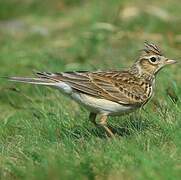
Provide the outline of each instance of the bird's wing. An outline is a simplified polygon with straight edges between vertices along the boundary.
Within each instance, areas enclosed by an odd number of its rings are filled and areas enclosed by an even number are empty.
[[[64,82],[70,86],[70,87],[76,91],[99,98],[104,98],[108,100],[127,105],[131,104],[134,105],[140,105],[144,103],[149,97],[149,86],[141,82],[132,75],[127,71],[115,71],[105,72],[101,71],[99,72],[75,72],[53,73],[49,73],[41,72],[37,73],[38,78],[43,79],[45,79],[57,82]]]

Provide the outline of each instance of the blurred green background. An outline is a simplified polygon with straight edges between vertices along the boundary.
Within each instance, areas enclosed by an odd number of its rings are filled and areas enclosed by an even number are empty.
[[[103,132],[95,128],[88,120],[88,113],[74,102],[63,96],[56,90],[41,87],[11,83],[1,79],[0,84],[0,179],[124,179],[181,179],[181,173],[181,133],[180,129],[181,105],[180,100],[181,88],[180,63],[164,69],[157,77],[157,86],[155,96],[143,111],[127,116],[110,118],[109,123],[121,134],[114,139],[106,139]],[[181,40],[181,8],[179,0],[155,0],[151,1],[141,0],[130,1],[122,0],[25,0],[0,0],[0,76],[14,75],[21,76],[30,76],[33,70],[48,71],[56,72],[78,70],[119,69],[130,66],[139,54],[139,50],[143,48],[143,42],[147,40],[159,44],[167,57],[180,60]]]

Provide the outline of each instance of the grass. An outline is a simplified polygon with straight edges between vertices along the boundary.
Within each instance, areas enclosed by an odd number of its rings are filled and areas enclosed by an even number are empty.
[[[56,90],[43,87],[16,84],[0,80],[0,179],[123,179],[181,179],[181,140],[181,124],[180,120],[181,114],[181,106],[180,97],[181,93],[180,64],[162,70],[157,78],[157,84],[155,96],[145,109],[123,117],[110,117],[109,122],[119,135],[114,139],[107,139],[102,131],[95,128],[88,120],[88,112],[66,97],[62,95]],[[0,72],[2,76],[10,75],[29,76],[33,70],[52,71],[56,72],[78,70],[119,69],[131,65],[142,46],[145,39],[157,42],[161,45],[167,56],[179,59],[181,46],[180,31],[180,8],[178,0],[166,0],[164,4],[160,1],[153,1],[149,6],[145,0],[128,2],[115,0],[97,1],[80,1],[67,0],[61,1],[55,0],[42,2],[38,0],[14,0],[12,1],[0,1]]]

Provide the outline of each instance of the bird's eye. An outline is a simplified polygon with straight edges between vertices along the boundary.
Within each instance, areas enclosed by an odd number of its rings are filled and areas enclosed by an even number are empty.
[[[156,57],[151,57],[150,60],[152,62],[156,62],[157,61]]]

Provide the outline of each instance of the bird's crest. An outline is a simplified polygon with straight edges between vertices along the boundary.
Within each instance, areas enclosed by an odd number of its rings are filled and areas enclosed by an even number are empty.
[[[143,50],[144,54],[146,53],[147,54],[154,54],[162,56],[163,55],[161,50],[160,47],[153,43],[152,43],[145,41],[144,44],[145,46]]]

